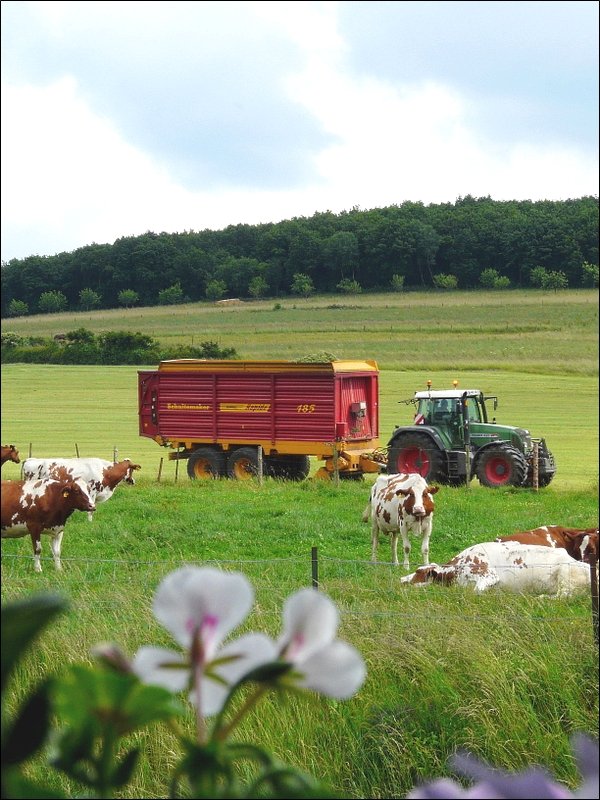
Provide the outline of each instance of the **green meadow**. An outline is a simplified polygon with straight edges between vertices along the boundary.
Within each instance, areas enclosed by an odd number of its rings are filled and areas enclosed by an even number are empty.
[[[461,588],[427,587],[421,590],[399,584],[403,569],[391,566],[389,541],[380,541],[377,564],[370,561],[370,527],[360,520],[372,478],[360,483],[278,482],[189,481],[184,464],[167,460],[168,452],[137,434],[137,367],[12,365],[2,368],[2,443],[15,443],[22,455],[128,457],[140,464],[136,486],[120,486],[111,501],[99,506],[92,523],[79,512],[68,521],[63,543],[63,572],[55,572],[44,536],[42,574],[34,574],[31,545],[27,538],[2,542],[2,602],[42,590],[59,591],[69,598],[70,610],[45,632],[19,669],[6,701],[9,709],[42,674],[59,672],[69,663],[90,660],[90,648],[99,641],[116,641],[131,655],[141,644],[173,645],[151,613],[152,594],[163,576],[183,563],[209,564],[246,573],[256,591],[255,609],[239,631],[260,630],[277,636],[285,596],[312,581],[311,551],[317,547],[319,585],[340,608],[340,636],[358,647],[367,665],[367,681],[356,696],[342,703],[319,697],[290,698],[283,704],[270,696],[246,722],[238,735],[268,747],[283,760],[321,778],[340,798],[403,798],[417,782],[449,774],[446,761],[457,748],[466,748],[485,761],[510,771],[541,763],[570,789],[579,781],[568,738],[578,730],[597,737],[598,664],[589,597],[557,598],[488,593],[478,597]],[[439,489],[429,556],[441,564],[469,544],[545,523],[589,528],[598,522],[598,291],[558,291],[413,293],[250,302],[225,308],[207,304],[2,320],[2,330],[43,337],[83,327],[93,330],[134,330],[171,342],[216,341],[246,359],[294,359],[317,353],[376,360],[380,369],[380,440],[384,446],[395,425],[411,422],[413,408],[402,403],[429,380],[440,388],[457,379],[462,387],[478,387],[499,397],[497,421],[529,428],[534,436],[545,436],[559,469],[551,485],[541,490],[485,489],[474,480],[469,487]],[[130,798],[166,797],[168,772],[179,753],[170,731],[157,728],[134,735],[144,754],[132,781],[119,796]],[[42,755],[28,767],[29,774],[72,796],[81,796],[84,789],[49,769]],[[20,477],[18,465],[3,466],[3,479]],[[413,541],[411,564],[420,563],[419,541]]]

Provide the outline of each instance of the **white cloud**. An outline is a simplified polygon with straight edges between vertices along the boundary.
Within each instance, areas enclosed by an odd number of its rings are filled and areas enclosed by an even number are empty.
[[[193,126],[178,142],[177,136],[156,142],[142,135],[135,146],[129,135],[136,120],[146,128],[164,94],[152,94],[152,77],[131,96],[132,81],[114,106],[105,102],[120,85],[107,83],[98,95],[86,80],[75,59],[55,70],[56,79],[43,85],[13,74],[2,85],[2,182],[3,260],[56,252],[145,232],[217,229],[231,224],[268,222],[330,210],[380,207],[409,200],[427,203],[451,202],[467,194],[504,199],[564,199],[598,193],[598,153],[544,137],[534,146],[529,138],[495,136],[478,123],[484,111],[472,93],[424,75],[420,80],[356,72],[349,58],[349,43],[340,35],[338,3],[259,2],[242,4],[205,4],[220,13],[232,7],[254,14],[256,47],[272,42],[278,53],[287,41],[295,56],[278,71],[261,70],[272,82],[264,91],[265,104],[253,109],[254,94],[243,95],[244,83],[235,86],[235,95],[221,98],[210,81],[193,100],[196,108],[209,96],[216,129],[207,128],[194,152]],[[285,170],[297,157],[300,187],[281,189],[251,188],[251,172],[212,191],[184,188],[175,176],[179,142],[202,168],[224,156],[239,158],[263,148],[275,176],[279,164]],[[42,3],[54,42],[76,30],[75,40],[90,33],[86,12],[101,20],[99,49],[110,53],[111,3]],[[279,121],[280,88],[310,127],[323,135],[294,145],[294,130],[277,128],[265,142],[265,120]],[[198,62],[190,62],[187,49],[173,68],[169,113],[180,110],[183,123],[192,82],[179,87],[176,76],[210,63],[211,52],[219,50],[214,41]],[[222,129],[221,138],[240,143],[240,136],[248,136],[248,146],[220,150],[218,120],[227,118],[231,103],[245,103],[243,128]],[[120,15],[119,41],[127,42],[127,25],[139,25],[139,3],[122,3]],[[236,54],[243,18],[237,21],[234,40],[223,37],[219,64]],[[174,29],[173,17],[161,15],[190,5],[155,3],[154,28],[161,18]],[[156,110],[157,138],[166,130],[177,132],[179,118],[167,119]],[[118,116],[130,103],[151,109],[146,114]],[[242,56],[239,76],[253,71],[244,59],[261,51],[254,49]],[[231,176],[244,171],[243,161],[228,164]],[[136,77],[143,67],[139,48],[134,55]],[[508,93],[505,97],[508,123],[511,105]],[[164,158],[169,146],[174,154],[171,162]],[[157,68],[147,50],[148,68]],[[113,63],[110,80],[119,72]],[[11,70],[20,61],[12,55]],[[287,106],[285,120],[294,120]]]

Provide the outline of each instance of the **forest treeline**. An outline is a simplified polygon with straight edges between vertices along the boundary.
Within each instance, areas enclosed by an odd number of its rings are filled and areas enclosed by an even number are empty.
[[[366,211],[357,208],[337,214],[322,212],[277,223],[231,225],[222,230],[186,231],[182,233],[152,233],[118,239],[112,244],[94,244],[51,256],[31,256],[2,263],[1,304],[2,318],[67,310],[85,310],[238,298],[282,297],[294,294],[351,293],[435,288],[439,289],[502,288],[516,287],[573,288],[598,285],[598,198],[589,196],[565,201],[503,201],[467,196],[452,203],[427,205],[411,202]]]

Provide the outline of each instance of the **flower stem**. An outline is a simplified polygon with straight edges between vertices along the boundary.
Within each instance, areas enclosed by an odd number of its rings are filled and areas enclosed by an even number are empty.
[[[251,694],[247,698],[229,722],[229,723],[218,729],[213,734],[213,738],[218,741],[223,741],[229,736],[232,731],[239,723],[245,714],[253,708],[261,697],[268,691],[269,686],[261,685]]]

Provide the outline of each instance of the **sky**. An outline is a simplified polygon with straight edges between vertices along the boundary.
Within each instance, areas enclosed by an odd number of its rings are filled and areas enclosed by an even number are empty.
[[[467,195],[503,200],[561,200],[598,195],[598,1],[348,2],[144,2],[31,2],[1,0],[1,262],[37,255],[45,256],[146,233],[216,230],[232,225],[269,223],[329,211],[381,208],[405,202],[451,203]]]

